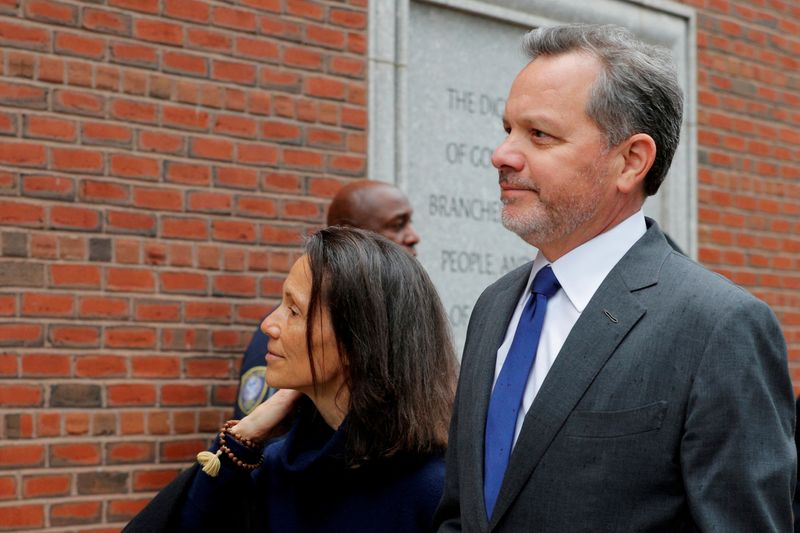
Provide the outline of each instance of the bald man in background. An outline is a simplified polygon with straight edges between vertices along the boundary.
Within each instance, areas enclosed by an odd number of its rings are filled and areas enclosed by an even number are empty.
[[[327,225],[341,225],[359,228],[376,232],[406,248],[411,255],[416,255],[415,246],[420,240],[411,223],[413,211],[405,194],[396,187],[384,182],[364,180],[359,180],[342,187],[330,203],[327,218]],[[267,352],[268,337],[257,328],[244,355],[240,373],[240,380],[233,418],[242,419],[268,396],[268,387],[265,381],[265,356]]]

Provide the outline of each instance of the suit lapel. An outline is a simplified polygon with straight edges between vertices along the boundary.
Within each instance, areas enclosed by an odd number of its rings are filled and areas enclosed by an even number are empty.
[[[647,311],[631,292],[657,283],[658,271],[669,251],[660,230],[654,225],[610,272],[588,304],[566,340],[526,416],[518,439],[513,451],[490,523],[490,529],[496,525],[522,489],[554,438],[597,375],[622,340]]]

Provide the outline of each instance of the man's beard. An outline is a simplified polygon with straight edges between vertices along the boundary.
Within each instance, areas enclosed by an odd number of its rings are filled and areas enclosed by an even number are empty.
[[[596,215],[600,208],[599,187],[604,177],[598,175],[599,165],[595,164],[578,178],[584,180],[593,175],[594,186],[591,190],[583,192],[583,196],[577,195],[570,195],[556,200],[556,202],[550,203],[543,199],[539,189],[533,188],[538,194],[535,204],[526,210],[518,209],[512,210],[513,201],[503,201],[504,206],[501,212],[501,220],[504,227],[520,236],[525,241],[535,246],[556,241],[569,235]],[[500,180],[515,183],[514,177],[504,176],[501,171]]]

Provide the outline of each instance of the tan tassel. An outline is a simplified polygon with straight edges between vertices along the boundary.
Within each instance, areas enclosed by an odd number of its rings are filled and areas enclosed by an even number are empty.
[[[202,471],[212,477],[217,477],[221,466],[219,457],[223,450],[218,450],[215,454],[208,451],[204,451],[197,454],[197,462],[203,466]]]

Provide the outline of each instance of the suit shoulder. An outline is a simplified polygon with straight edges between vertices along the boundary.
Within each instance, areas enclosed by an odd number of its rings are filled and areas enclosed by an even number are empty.
[[[476,305],[486,298],[490,298],[495,294],[503,291],[510,286],[512,286],[520,282],[521,278],[527,278],[530,274],[533,261],[530,261],[522,265],[507,273],[487,287],[481,294]]]

